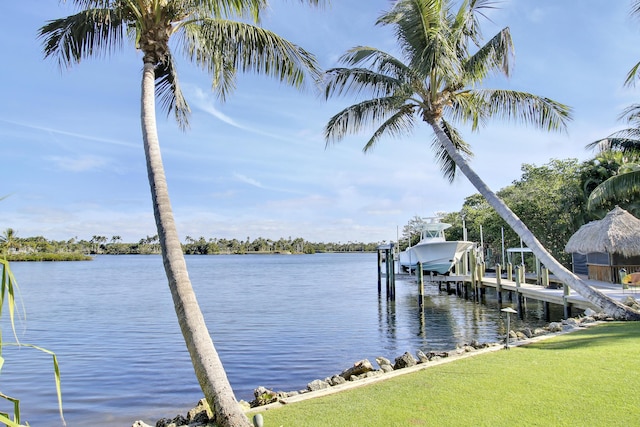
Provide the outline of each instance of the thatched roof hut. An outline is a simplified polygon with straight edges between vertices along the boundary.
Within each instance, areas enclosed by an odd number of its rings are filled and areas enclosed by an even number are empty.
[[[565,247],[567,253],[586,255],[586,261],[589,277],[598,280],[604,280],[614,282],[618,282],[618,270],[623,267],[629,272],[640,268],[640,220],[621,208],[617,206],[602,219],[590,222],[584,225],[570,238]],[[574,256],[574,271],[576,271],[576,256]],[[603,267],[607,267],[605,274]]]

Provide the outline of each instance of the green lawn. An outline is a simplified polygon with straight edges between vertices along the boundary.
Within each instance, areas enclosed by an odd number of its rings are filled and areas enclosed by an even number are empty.
[[[382,426],[640,426],[640,322],[614,322],[593,327],[524,346],[479,355],[320,398],[311,399],[262,412],[266,427]]]

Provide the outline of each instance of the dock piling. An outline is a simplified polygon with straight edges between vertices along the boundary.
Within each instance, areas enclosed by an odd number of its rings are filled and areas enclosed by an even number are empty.
[[[424,296],[424,273],[422,267],[422,263],[418,262],[417,266],[418,282],[419,290],[418,303],[420,308],[424,307],[423,306]]]

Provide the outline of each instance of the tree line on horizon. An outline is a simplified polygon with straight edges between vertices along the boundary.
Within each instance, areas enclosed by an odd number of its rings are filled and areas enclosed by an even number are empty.
[[[13,228],[6,228],[0,237],[0,246],[2,253],[10,259],[19,260],[21,255],[38,254],[67,254],[72,253],[90,255],[104,254],[113,255],[138,254],[160,254],[161,250],[157,235],[145,237],[136,242],[123,242],[121,236],[115,235],[109,238],[101,235],[95,235],[90,239],[80,239],[76,237],[66,240],[49,240],[42,236],[28,237],[19,237]],[[245,254],[257,253],[264,254],[307,254],[323,252],[374,252],[380,243],[374,242],[365,243],[358,241],[336,242],[311,242],[299,237],[295,238],[281,238],[277,240],[259,237],[252,240],[248,237],[244,240],[233,238],[206,238],[202,236],[195,238],[186,235],[182,248],[184,253],[188,255]]]

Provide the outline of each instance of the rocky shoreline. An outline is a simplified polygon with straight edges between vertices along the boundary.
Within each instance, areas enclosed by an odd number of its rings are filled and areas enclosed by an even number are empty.
[[[449,351],[425,353],[418,349],[415,356],[408,352],[395,358],[393,363],[385,357],[376,357],[377,370],[368,359],[361,360],[338,374],[322,379],[317,379],[308,383],[306,389],[294,391],[274,391],[259,385],[254,391],[255,399],[250,402],[239,401],[249,411],[254,408],[262,409],[267,405],[287,404],[291,400],[300,400],[330,391],[334,388],[341,389],[350,384],[366,383],[368,379],[382,379],[403,370],[408,371],[434,364],[438,361],[474,354],[482,350],[490,351],[504,346],[505,342],[483,343],[475,341]],[[526,328],[517,331],[509,330],[510,346],[522,345],[536,338],[554,334],[570,332],[578,328],[589,326],[598,322],[616,320],[604,314],[587,309],[583,316],[550,323],[545,327],[532,329]],[[213,415],[205,399],[201,399],[196,406],[185,415],[178,415],[173,418],[162,418],[155,423],[155,427],[214,427]],[[630,306],[640,310],[640,304],[630,296],[625,303]],[[253,421],[256,426],[262,426],[262,415],[256,414]],[[131,427],[153,427],[141,421],[136,421]]]

